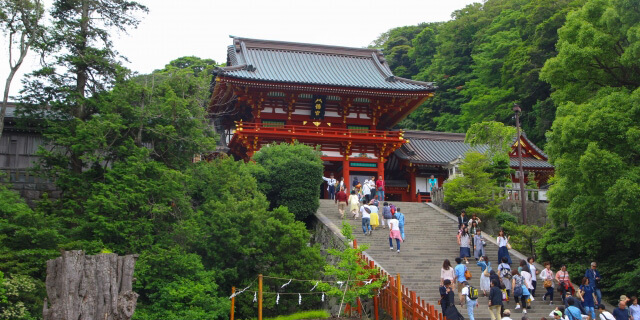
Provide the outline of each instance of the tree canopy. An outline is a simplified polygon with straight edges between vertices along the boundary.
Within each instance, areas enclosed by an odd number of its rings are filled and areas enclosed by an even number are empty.
[[[485,121],[497,121],[507,124],[513,124],[511,107],[514,102],[520,103],[522,110],[522,125],[529,138],[541,147],[546,143],[545,132],[550,129],[555,116],[555,104],[550,100],[551,89],[549,84],[539,78],[540,71],[546,60],[556,55],[557,29],[563,25],[567,13],[579,6],[582,0],[489,0],[482,3],[474,3],[452,13],[452,21],[395,28],[379,37],[372,45],[382,48],[393,71],[397,75],[423,81],[435,81],[438,87],[435,96],[427,101],[397,126],[402,128],[454,132],[464,132],[474,123]]]
[[[559,30],[558,55],[548,60],[542,70],[542,76],[554,88],[553,99],[558,106],[557,116],[549,136],[548,150],[557,172],[549,195],[550,199],[549,214],[555,224],[538,246],[544,257],[558,263],[567,263],[574,275],[582,275],[588,263],[595,260],[604,276],[600,283],[606,295],[613,299],[623,293],[640,289],[639,247],[633,220],[637,218],[640,205],[640,150],[638,142],[640,135],[640,84],[639,79],[640,17],[637,2],[620,0],[589,0],[578,10],[569,14],[563,27]]]

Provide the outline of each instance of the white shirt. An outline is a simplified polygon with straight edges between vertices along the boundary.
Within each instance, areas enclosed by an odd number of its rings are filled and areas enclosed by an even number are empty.
[[[379,213],[379,208],[377,206],[373,205],[370,205],[368,206],[371,211],[371,213],[377,213],[375,214]]]
[[[333,178],[329,178],[323,177],[321,178],[329,183],[328,184],[327,190],[329,190],[329,186],[335,186],[335,185],[337,182],[337,180]]]
[[[605,310],[600,313],[600,319],[603,320],[615,320],[615,317],[609,312]]]
[[[361,214],[362,214],[362,218],[370,218],[370,213],[368,213],[365,209],[365,208],[370,206],[366,205],[363,205],[360,210]]]
[[[391,230],[395,230],[399,231],[399,221],[396,219],[391,219],[387,220],[389,224]]]
[[[532,264],[528,264],[529,267],[531,271],[531,276],[532,274],[533,279],[535,279],[535,276],[537,271],[536,267]]]
[[[362,186],[363,194],[368,195],[372,194],[371,193],[370,188],[368,181],[365,181]]]
[[[533,289],[531,282],[532,276],[529,272],[523,271],[521,273],[522,278],[523,276],[525,286],[529,289]]]
[[[469,286],[464,286],[466,287],[463,287],[461,291],[461,295],[465,296],[467,302],[471,300],[469,297]]]
[[[499,247],[501,247],[506,246],[507,242],[508,242],[506,238],[504,237],[497,237],[497,242]]]

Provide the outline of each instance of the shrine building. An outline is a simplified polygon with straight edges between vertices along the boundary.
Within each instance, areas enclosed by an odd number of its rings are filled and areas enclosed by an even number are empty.
[[[231,37],[234,41],[228,48],[226,66],[215,69],[212,87],[212,93],[208,108],[216,130],[221,135],[218,150],[248,161],[264,145],[275,142],[298,142],[321,148],[326,177],[333,173],[338,180],[343,176],[349,186],[355,177],[362,181],[373,176],[383,176],[386,182],[387,200],[402,201],[428,201],[427,179],[433,174],[440,186],[448,178],[456,174],[457,163],[471,147],[464,143],[464,134],[394,130],[394,126],[435,93],[434,83],[416,81],[394,76],[380,50]],[[542,184],[554,172],[545,154],[523,136],[523,155],[526,171],[536,172],[536,181]],[[517,168],[518,164],[511,153],[513,168]],[[487,148],[479,145],[478,150],[482,152]]]
[[[402,131],[390,129],[432,95],[435,89],[433,83],[410,80],[394,76],[380,50],[252,39],[234,37],[232,45],[228,47],[227,66],[216,69],[209,111],[215,119],[216,132],[222,133],[222,144],[228,146],[228,152],[238,158],[248,159],[264,145],[274,142],[291,142],[295,140],[313,146],[320,146],[327,176],[333,172],[337,178],[343,177],[349,182],[353,176],[370,177],[385,176],[385,164],[392,153],[407,142]]]

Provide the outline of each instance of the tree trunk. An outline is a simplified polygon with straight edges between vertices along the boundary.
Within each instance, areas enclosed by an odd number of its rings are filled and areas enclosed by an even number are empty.
[[[132,284],[135,261],[139,255],[119,256],[115,254],[101,254],[87,257],[83,251],[65,251],[60,258],[47,261],[47,268],[46,287],[48,299],[45,299],[43,310],[43,320],[65,320],[69,319],[86,320],[130,320],[133,314],[137,303],[138,294],[132,291]]]

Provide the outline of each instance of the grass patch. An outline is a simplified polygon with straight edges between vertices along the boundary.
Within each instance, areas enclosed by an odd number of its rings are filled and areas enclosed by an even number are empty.
[[[285,316],[280,316],[273,318],[269,318],[265,320],[288,320],[311,319],[326,319],[330,317],[329,313],[323,310],[313,310],[311,311],[299,312],[297,313]]]

